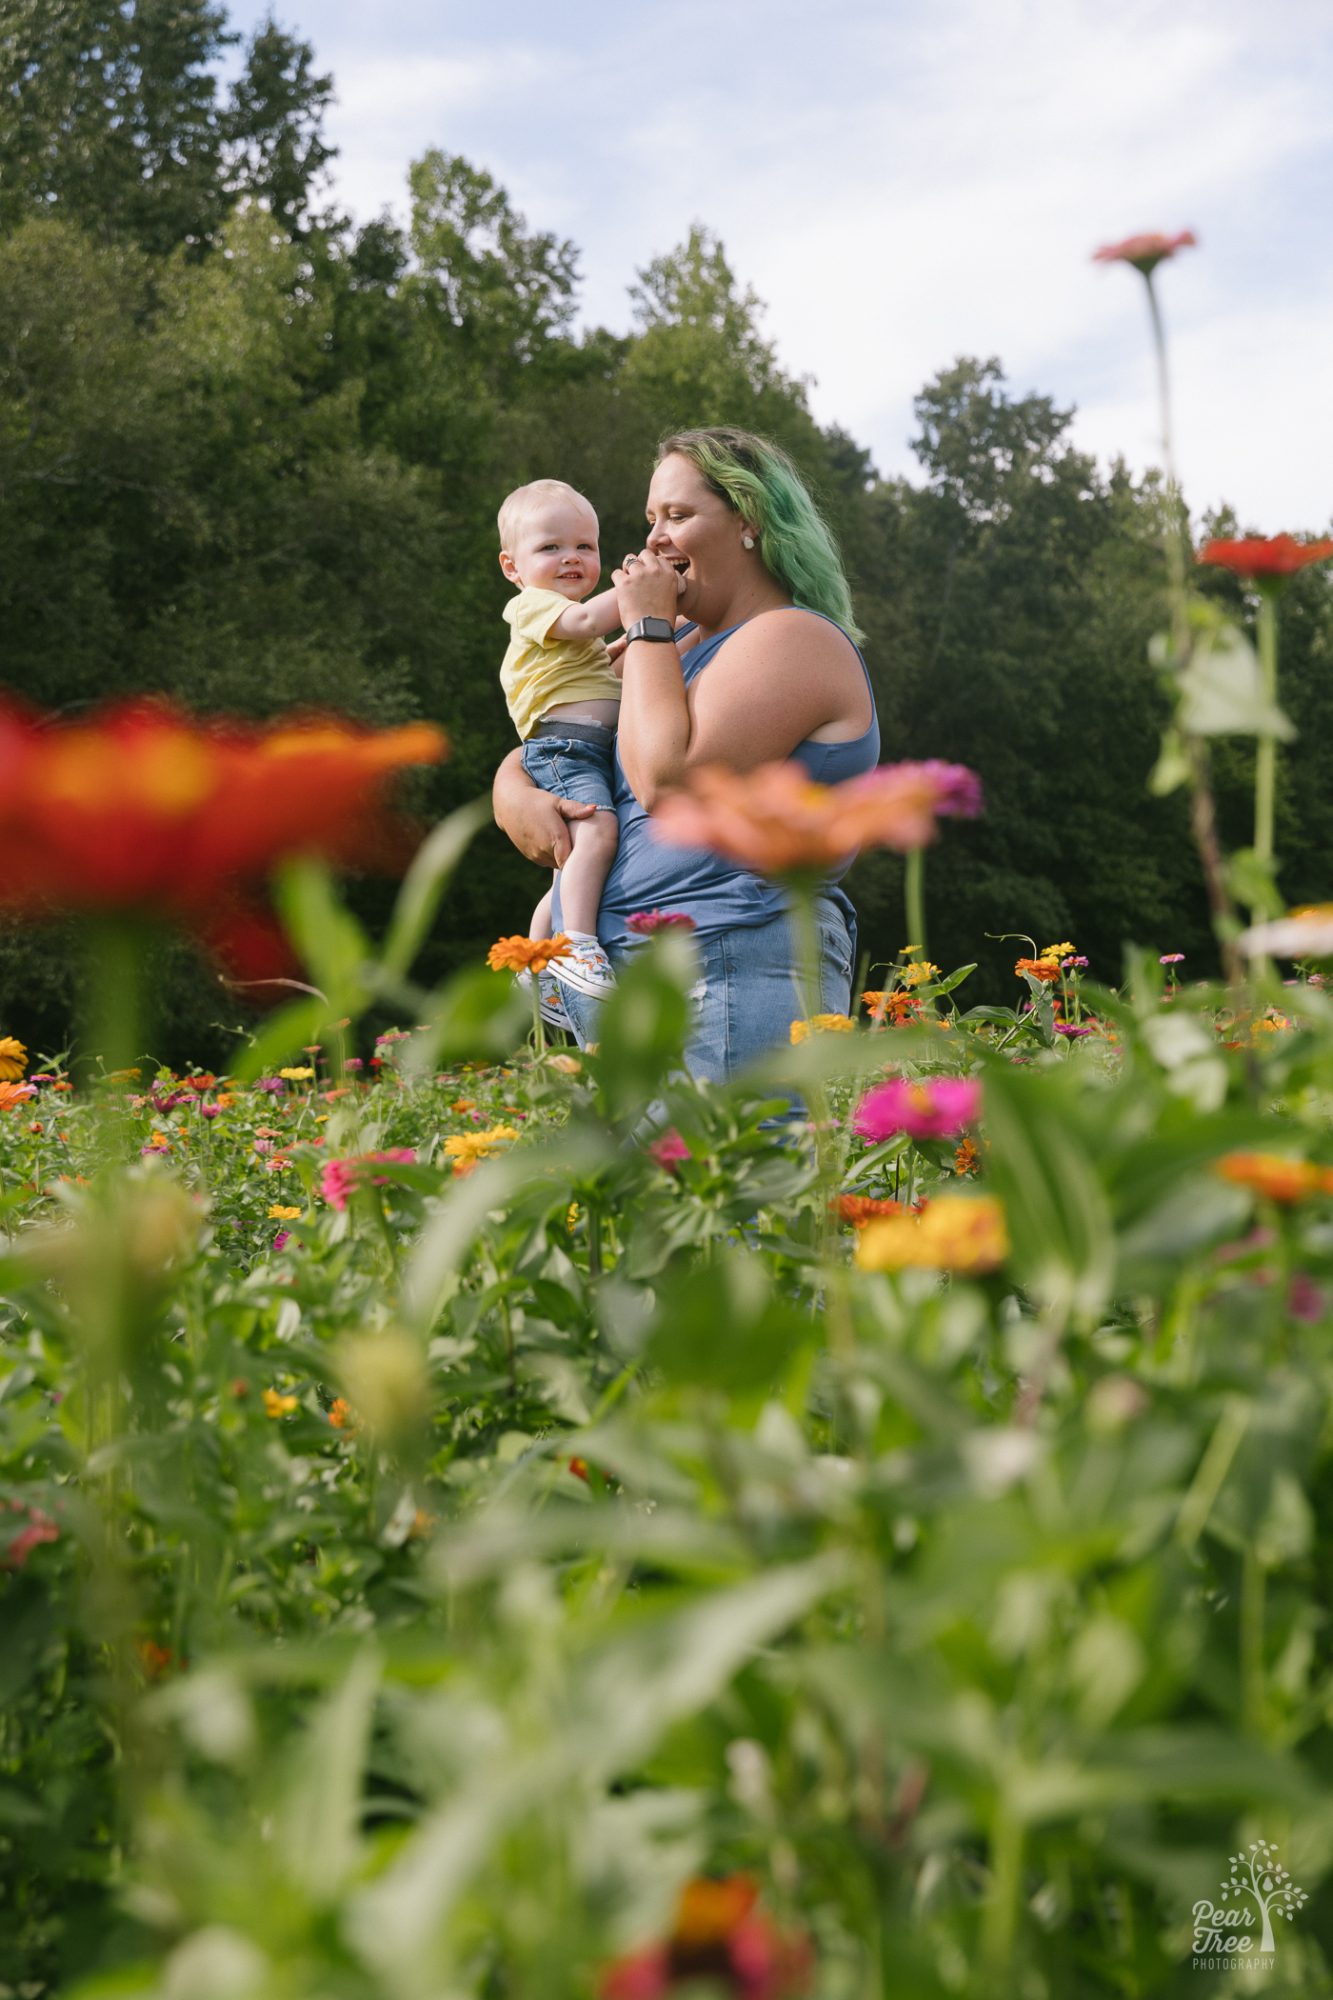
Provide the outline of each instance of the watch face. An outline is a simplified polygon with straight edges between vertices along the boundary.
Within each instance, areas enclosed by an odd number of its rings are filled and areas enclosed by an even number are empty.
[[[641,636],[656,640],[670,640],[673,636],[673,628],[670,621],[654,616],[648,616],[638,621],[634,628]]]

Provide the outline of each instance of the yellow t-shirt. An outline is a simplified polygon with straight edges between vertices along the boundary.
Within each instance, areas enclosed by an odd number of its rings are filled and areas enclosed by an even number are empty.
[[[513,632],[500,672],[502,690],[520,738],[526,740],[549,707],[579,700],[621,698],[621,684],[611,670],[606,645],[599,637],[581,642],[547,637],[572,600],[553,590],[526,586],[505,606],[503,615]]]

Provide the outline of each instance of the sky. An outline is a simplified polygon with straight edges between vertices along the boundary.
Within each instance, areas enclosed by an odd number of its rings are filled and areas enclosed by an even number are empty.
[[[405,221],[407,165],[432,146],[463,155],[503,185],[531,228],[574,240],[581,254],[581,321],[627,331],[635,272],[683,241],[696,220],[720,238],[736,276],[766,303],[763,327],[787,373],[807,379],[815,418],[849,431],[886,476],[914,476],[912,396],[959,355],[1000,358],[1014,394],[1039,393],[1076,410],[1073,438],[1107,465],[1119,453],[1137,470],[1161,461],[1155,381],[1143,282],[1128,267],[1094,265],[1091,251],[1137,231],[1193,229],[1200,242],[1157,272],[1170,344],[1176,460],[1194,517],[1225,503],[1258,533],[1327,531],[1333,511],[1333,8],[1325,0],[974,0],[674,0],[669,8],[591,0],[566,8],[516,0],[495,8],[436,0],[273,0],[277,22],[309,41],[338,93],[326,132],[339,151],[332,179],[338,203],[359,221],[388,210]],[[229,0],[231,25],[247,34],[271,11],[267,0]]]

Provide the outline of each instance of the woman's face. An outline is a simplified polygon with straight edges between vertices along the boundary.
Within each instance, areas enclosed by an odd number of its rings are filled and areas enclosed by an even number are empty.
[[[724,610],[746,570],[746,557],[741,538],[746,529],[741,517],[713,490],[689,458],[673,453],[656,466],[645,509],[649,528],[645,546],[682,574],[686,584],[678,605],[679,612],[706,624]]]

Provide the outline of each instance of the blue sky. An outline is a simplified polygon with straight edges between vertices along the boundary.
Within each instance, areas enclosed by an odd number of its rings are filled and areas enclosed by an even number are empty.
[[[911,473],[912,394],[958,354],[999,355],[1013,385],[1077,406],[1076,439],[1106,462],[1118,451],[1137,467],[1156,458],[1155,398],[1142,284],[1130,270],[1092,265],[1095,246],[1142,229],[1194,229],[1201,243],[1158,274],[1171,336],[1178,460],[1194,513],[1227,500],[1260,532],[1326,530],[1333,516],[1333,10],[1326,0],[1118,0],[917,0],[675,0],[675,5],[465,6],[442,0],[275,0],[276,19],[308,40],[337,85],[335,189],[357,218],[406,209],[406,166],[431,145],[462,154],[500,180],[530,224],[573,239],[581,251],[583,319],[624,329],[635,271],[703,221],[722,239],[734,270],[768,305],[765,327],[789,373],[809,377],[815,416],[850,430],[886,474]],[[270,11],[265,0],[233,0],[231,24],[247,32]]]

